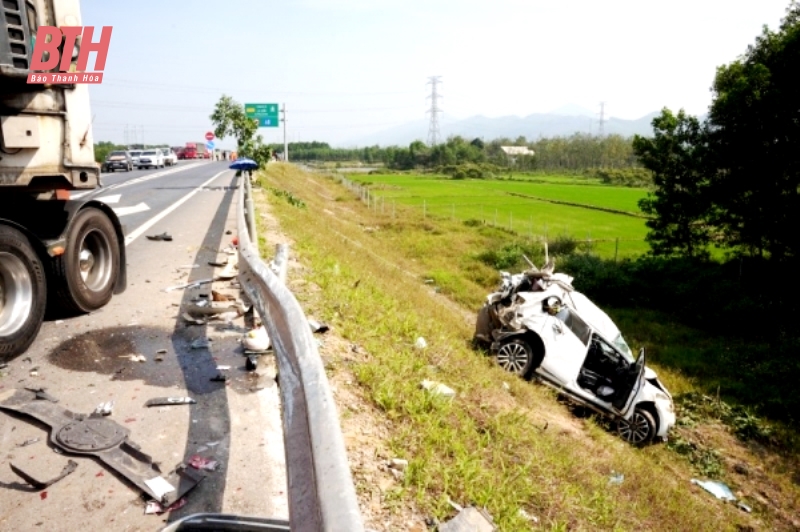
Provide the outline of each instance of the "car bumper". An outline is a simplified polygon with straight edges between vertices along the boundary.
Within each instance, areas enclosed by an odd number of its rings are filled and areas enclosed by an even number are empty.
[[[115,162],[106,162],[105,164],[107,168],[112,169],[126,169],[129,165],[129,163],[125,162],[113,161]]]
[[[674,407],[670,408],[661,405],[657,405],[656,408],[658,412],[659,420],[659,428],[656,436],[666,441],[670,430],[676,425],[676,416],[674,412]]]

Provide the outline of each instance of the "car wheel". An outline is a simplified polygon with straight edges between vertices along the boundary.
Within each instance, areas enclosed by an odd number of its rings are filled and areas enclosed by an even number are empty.
[[[655,419],[651,413],[641,408],[636,408],[632,417],[629,421],[622,419],[618,420],[617,429],[621,438],[632,444],[638,446],[646,445],[652,441],[656,433],[657,429]]]
[[[502,344],[498,350],[496,357],[498,364],[505,370],[525,378],[529,376],[533,368],[534,362],[534,354],[533,350],[529,344],[520,338],[516,338]]]

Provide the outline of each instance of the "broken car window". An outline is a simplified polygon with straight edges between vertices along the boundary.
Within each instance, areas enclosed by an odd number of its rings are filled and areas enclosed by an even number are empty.
[[[588,344],[591,334],[591,329],[586,322],[570,309],[565,306],[561,311],[556,314],[556,318],[562,321],[578,338],[584,345]]]

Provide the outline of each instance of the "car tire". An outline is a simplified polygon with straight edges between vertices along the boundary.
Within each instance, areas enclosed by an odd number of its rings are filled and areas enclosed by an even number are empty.
[[[67,233],[66,253],[54,258],[53,262],[55,286],[54,294],[56,303],[65,310],[76,312],[89,312],[99,309],[111,300],[120,270],[120,254],[118,237],[112,222],[104,212],[95,208],[87,208],[76,215]]]
[[[44,317],[47,298],[47,284],[44,267],[39,257],[24,234],[12,227],[0,225],[0,338],[0,363],[22,353],[31,345],[39,331]]]
[[[533,371],[536,357],[532,348],[529,343],[520,338],[514,338],[500,345],[496,355],[496,361],[502,368],[523,378],[528,379]]]
[[[643,446],[652,442],[655,436],[657,429],[655,418],[650,412],[642,408],[636,408],[630,421],[620,419],[617,423],[617,431],[622,439],[635,446]]]

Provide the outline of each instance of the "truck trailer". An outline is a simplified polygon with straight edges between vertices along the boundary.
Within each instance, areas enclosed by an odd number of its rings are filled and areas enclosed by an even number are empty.
[[[91,191],[101,186],[99,165],[95,161],[91,126],[92,118],[87,84],[27,84],[38,26],[81,26],[79,0],[4,0],[0,6],[0,107],[0,361],[19,355],[31,345],[39,331],[47,308],[53,304],[72,313],[91,312],[107,304],[113,295],[124,291],[126,283],[124,233],[118,218],[110,207],[87,194],[80,199],[70,199],[71,193]],[[72,57],[75,70],[78,52]]]

